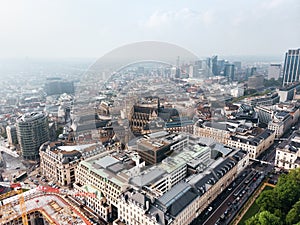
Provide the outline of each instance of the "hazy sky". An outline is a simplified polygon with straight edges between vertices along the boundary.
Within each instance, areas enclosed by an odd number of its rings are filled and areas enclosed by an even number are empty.
[[[300,0],[294,0],[147,0],[14,0],[0,0],[0,57],[99,57],[113,49],[128,43],[147,40],[153,40],[169,42],[191,50],[199,56],[224,55],[283,55],[288,48],[300,48]]]

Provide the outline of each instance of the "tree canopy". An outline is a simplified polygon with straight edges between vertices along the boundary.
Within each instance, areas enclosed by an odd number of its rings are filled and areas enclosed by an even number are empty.
[[[246,221],[246,225],[280,225],[282,224],[279,217],[277,217],[268,211],[263,211],[259,213],[252,217]]]
[[[266,190],[261,193],[256,202],[259,207],[259,212],[254,216],[250,218],[246,221],[246,225],[255,224],[263,225],[264,224],[275,224],[300,225],[300,168],[296,168],[298,169],[291,170],[288,174],[284,174],[280,176],[277,184],[275,188],[271,190]]]

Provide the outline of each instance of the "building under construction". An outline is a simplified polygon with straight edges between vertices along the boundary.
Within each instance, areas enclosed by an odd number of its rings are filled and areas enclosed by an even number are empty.
[[[78,225],[88,225],[92,224],[88,218],[80,212],[80,209],[75,206],[75,205],[58,193],[47,193],[37,189],[33,189],[24,193],[18,193],[15,195],[5,199],[1,200],[0,213],[0,225],[67,225],[71,224]]]

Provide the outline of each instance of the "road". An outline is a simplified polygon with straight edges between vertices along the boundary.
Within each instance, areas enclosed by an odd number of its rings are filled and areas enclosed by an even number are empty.
[[[258,159],[265,161],[270,162],[270,164],[262,164],[259,162],[254,162],[243,172],[239,176],[232,184],[230,184],[226,190],[218,196],[216,200],[209,206],[213,207],[213,209],[210,213],[206,209],[192,224],[194,225],[199,224],[208,225],[221,224],[219,225],[229,224],[247,201],[250,196],[254,193],[264,179],[270,173],[274,172],[275,150],[279,142],[275,142],[270,148],[266,150],[264,154],[260,155]],[[255,175],[251,174],[255,172]]]
[[[1,151],[6,153],[14,157],[14,158],[18,158],[20,156],[18,154],[10,149],[0,145],[0,153]]]
[[[254,169],[248,169],[241,174],[236,180],[236,181],[227,188],[225,192],[220,195],[212,204],[218,207],[215,210],[202,224],[205,225],[224,224],[228,224],[234,217],[247,200],[261,183],[264,177],[264,173],[261,172]]]

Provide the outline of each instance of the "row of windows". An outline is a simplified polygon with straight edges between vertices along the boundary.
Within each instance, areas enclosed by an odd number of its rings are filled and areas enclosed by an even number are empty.
[[[120,195],[121,187],[98,175],[99,176],[95,176],[96,173],[92,172],[94,171],[89,171],[91,172],[90,174],[85,171],[81,168],[80,167],[76,170],[79,178],[79,183],[84,184],[86,184],[87,183],[92,185],[108,195],[112,198],[114,198],[113,201],[116,202],[116,200],[119,196]]]
[[[279,151],[277,151],[276,154],[280,155],[281,152]],[[291,154],[290,153],[290,157],[293,157],[295,155]],[[282,153],[285,155],[287,155],[287,153],[285,152]]]
[[[150,220],[150,218],[146,216],[145,217],[144,210],[142,210],[136,206],[131,204],[127,204],[124,206],[123,204],[123,207],[120,207],[120,220],[125,222],[127,224],[136,224],[138,221],[138,224],[152,225],[156,224],[154,221]],[[124,203],[123,201],[122,203]]]
[[[298,166],[298,164],[289,163],[284,161],[285,162],[281,162],[276,160],[276,165],[279,167],[289,168],[290,169],[299,167]]]

